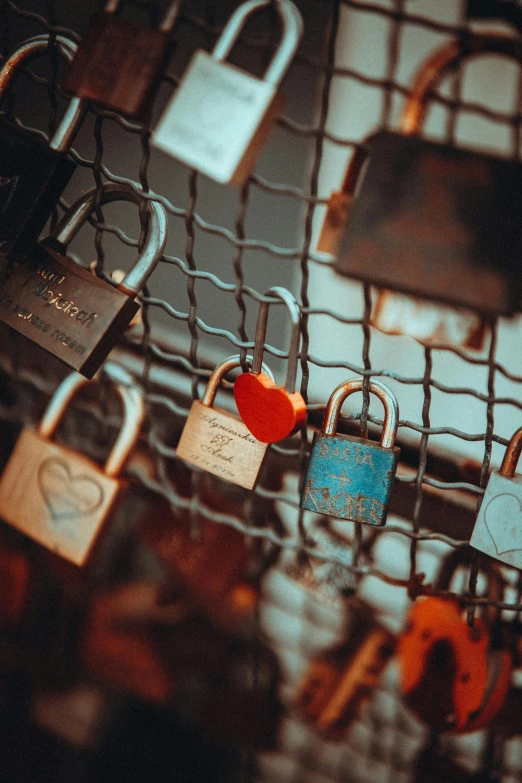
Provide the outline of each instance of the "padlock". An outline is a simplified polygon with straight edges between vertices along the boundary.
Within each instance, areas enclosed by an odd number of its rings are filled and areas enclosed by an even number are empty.
[[[176,21],[181,4],[180,0],[173,1],[158,29],[133,22],[116,14],[121,0],[108,0],[102,12],[95,13],[73,59],[63,83],[64,88],[79,97],[125,115],[143,120],[150,112],[151,104],[157,89],[160,74],[168,56],[167,49],[170,33]]]
[[[250,431],[257,440],[268,443],[280,441],[299,430],[306,420],[306,404],[301,394],[296,389],[297,364],[299,356],[300,328],[300,310],[297,301],[287,289],[280,287],[272,287],[265,292],[265,296],[272,296],[281,299],[290,312],[292,325],[285,386],[277,385],[266,373],[262,372],[262,361],[266,334],[269,304],[265,301],[260,304],[256,329],[255,345],[251,371],[240,375],[234,385],[234,395],[239,414]]]
[[[280,16],[282,27],[282,42],[263,78],[259,78],[225,62],[242,28],[252,13],[271,5],[270,0],[249,0],[240,5],[231,17],[211,54],[201,50],[196,52],[187,69],[175,94],[168,105],[152,135],[152,144],[168,154],[220,183],[229,183],[240,186],[245,183],[268,136],[271,127],[282,106],[282,99],[277,90],[296,51],[302,32],[303,25],[301,15],[291,0],[280,0],[273,6]]]
[[[511,685],[512,657],[508,650],[494,647],[494,633],[500,612],[492,606],[481,618],[476,618],[470,627],[464,618],[458,596],[452,594],[421,598],[415,602],[409,612],[406,628],[399,641],[397,655],[400,671],[400,688],[407,705],[434,730],[440,732],[469,733],[485,727],[491,721],[502,705]],[[456,568],[462,564],[462,551],[454,550],[444,562],[436,583],[436,590],[447,591]],[[488,581],[488,600],[501,601],[504,583],[496,567],[492,563],[484,570]]]
[[[385,524],[389,499],[393,486],[400,450],[394,445],[397,431],[399,413],[397,400],[391,389],[379,381],[369,381],[369,391],[379,397],[384,406],[385,412],[384,424],[380,444],[359,437],[335,434],[341,407],[346,397],[363,389],[363,380],[351,379],[337,386],[329,399],[325,414],[322,431],[314,434],[300,506],[305,509],[347,520],[381,526]]]
[[[469,34],[452,41],[431,55],[418,72],[403,114],[399,133],[379,132],[367,140],[368,162],[354,200],[334,268],[340,273],[381,287],[491,314],[510,315],[519,309],[522,289],[519,265],[522,252],[522,235],[519,218],[522,208],[522,165],[516,162],[425,140],[419,134],[428,98],[443,76],[455,69],[465,57],[497,53],[522,61],[522,44],[516,39],[503,36]]]
[[[29,131],[20,128],[3,117],[0,122],[0,256],[16,261],[22,261],[45,225],[76,168],[76,163],[65,155],[79,128],[87,106],[77,98],[72,98],[59,126],[48,144]],[[40,35],[26,41],[6,60],[0,72],[0,100],[4,98],[13,79],[27,61],[36,56],[41,56],[49,53],[49,35]],[[76,50],[76,44],[62,35],[55,35],[59,53],[69,61]]]
[[[350,598],[349,603],[349,626],[346,640],[315,657],[300,684],[294,701],[297,712],[329,740],[341,740],[355,720],[359,717],[364,706],[370,698],[395,648],[395,636],[379,622],[373,607],[358,598]]]
[[[95,208],[98,189],[93,188],[82,195],[69,209],[51,235],[34,247],[30,269],[25,265],[16,265],[4,283],[0,285],[0,320],[45,349],[70,367],[91,378],[119,339],[139,308],[135,298],[162,257],[167,237],[167,216],[164,207],[154,200],[147,200],[148,228],[144,247],[130,270],[116,287],[96,277],[90,271],[65,256],[67,246]],[[101,195],[101,204],[125,200],[139,205],[143,202],[139,194],[129,186],[105,182]]]
[[[229,358],[217,366],[210,377],[202,399],[193,402],[176,451],[177,456],[189,464],[200,468],[218,477],[232,482],[247,489],[254,489],[266,456],[268,445],[255,439],[239,417],[222,409],[213,407],[213,403],[222,380],[229,371],[242,365],[238,355]],[[268,375],[271,371],[266,368]]]
[[[54,443],[51,439],[76,392],[89,381],[85,378],[73,372],[58,386],[37,429],[25,427],[17,441],[0,480],[0,517],[28,536],[62,557],[80,566],[84,564],[104,523],[109,516],[123,485],[119,475],[138,437],[145,412],[143,398],[136,386],[114,385],[124,405],[124,417],[122,429],[103,468],[89,458],[67,447]]]
[[[473,547],[506,564],[522,570],[522,475],[515,473],[522,449],[522,427],[514,433],[508,445],[499,471],[493,470],[489,479],[470,542]]]

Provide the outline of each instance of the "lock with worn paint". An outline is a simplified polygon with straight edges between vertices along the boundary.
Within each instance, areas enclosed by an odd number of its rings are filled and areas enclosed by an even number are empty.
[[[274,6],[280,17],[283,30],[281,43],[263,78],[259,78],[225,62],[241,30],[253,12],[271,6],[270,0],[249,0],[240,5],[231,17],[211,54],[201,50],[197,51],[190,63],[175,94],[167,107],[152,136],[153,145],[218,182],[242,186],[248,177],[282,105],[282,98],[277,91],[298,46],[303,27],[301,15],[291,0],[279,0]]]
[[[516,469],[522,449],[522,427],[515,432],[508,445],[499,471],[493,470],[490,476],[470,542],[473,547],[506,564],[522,570],[522,475],[516,473]]]
[[[58,386],[37,429],[24,427],[0,479],[0,516],[15,528],[62,557],[78,565],[83,565],[103,525],[109,516],[123,484],[119,476],[137,440],[145,413],[143,398],[137,387],[118,383],[114,386],[123,403],[124,417],[121,431],[103,468],[86,456],[68,447],[56,444],[52,439],[71,401],[79,389],[90,381],[74,372]]]
[[[158,84],[160,74],[168,55],[169,35],[177,19],[181,2],[177,0],[171,4],[158,29],[128,20],[116,13],[121,0],[108,0],[103,11],[94,14],[85,35],[78,46],[78,50],[69,68],[64,81],[64,88],[81,98],[134,118],[143,119],[149,112]]]
[[[347,397],[363,388],[363,380],[351,379],[339,385],[331,395],[326,409],[322,431],[314,435],[300,506],[305,509],[347,520],[381,526],[385,524],[388,504],[393,486],[400,450],[394,446],[399,414],[397,399],[389,387],[379,381],[369,381],[369,391],[377,396],[384,405],[385,415],[382,436],[379,444],[359,437],[335,434],[342,404]]]
[[[276,384],[272,378],[262,371],[262,361],[267,325],[269,303],[263,301],[260,305],[256,330],[255,345],[251,371],[240,375],[234,385],[234,396],[238,410],[243,421],[257,440],[268,443],[280,441],[299,430],[306,420],[306,404],[301,394],[295,389],[299,353],[300,331],[300,310],[297,301],[287,289],[280,287],[273,287],[265,292],[265,296],[277,297],[286,305],[290,313],[292,325],[285,387]]]
[[[447,73],[452,72],[464,59],[496,53],[522,62],[522,47],[518,39],[493,34],[485,35],[471,34],[450,42],[433,53],[421,67],[413,84],[402,118],[399,133],[379,132],[366,140],[368,162],[353,201],[334,269],[344,275],[369,282],[377,286],[474,310],[480,313],[510,315],[519,309],[522,290],[520,259],[522,252],[522,232],[519,219],[522,209],[522,165],[516,162],[425,140],[419,134],[430,93]]]
[[[256,484],[267,453],[268,444],[258,441],[239,417],[222,409],[214,407],[213,403],[222,380],[229,371],[241,365],[240,356],[234,356],[227,359],[216,368],[210,377],[202,399],[193,402],[176,451],[177,456],[189,464],[200,468],[218,477],[232,482],[247,489],[253,489]]]
[[[76,168],[76,163],[65,155],[79,128],[85,112],[85,104],[77,98],[72,98],[59,126],[48,144],[29,131],[20,128],[5,118],[0,119],[0,257],[22,262],[45,225]],[[12,82],[24,64],[32,59],[49,53],[49,35],[40,35],[26,41],[8,57],[0,71],[0,101],[5,97]],[[58,52],[67,60],[71,59],[76,49],[76,44],[61,34],[55,36]]]
[[[113,286],[65,256],[67,246],[95,208],[97,189],[93,188],[82,195],[67,211],[53,233],[34,248],[30,266],[23,264],[15,265],[7,279],[0,286],[0,320],[46,350],[69,366],[87,377],[91,378],[119,339],[139,308],[135,298],[162,257],[167,237],[167,217],[165,209],[155,201],[147,200],[148,226],[145,244],[133,266],[117,286]],[[103,185],[101,205],[116,201],[130,201],[140,206],[142,199],[130,186],[107,183]]]

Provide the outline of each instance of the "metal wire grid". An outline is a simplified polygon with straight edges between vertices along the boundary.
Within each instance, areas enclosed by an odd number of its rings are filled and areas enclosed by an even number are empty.
[[[492,324],[488,355],[484,359],[444,345],[468,364],[483,366],[487,371],[486,393],[465,386],[451,387],[433,376],[434,348],[424,348],[424,372],[421,377],[407,377],[389,368],[372,368],[370,316],[373,295],[369,286],[363,286],[363,316],[355,319],[329,309],[310,306],[309,273],[311,265],[327,263],[312,248],[312,229],[315,208],[326,203],[328,195],[317,192],[325,142],[356,149],[362,140],[337,137],[326,130],[332,81],[340,77],[383,92],[380,127],[391,128],[394,97],[407,95],[407,87],[397,79],[401,37],[405,24],[451,36],[470,29],[462,6],[459,25],[448,25],[409,10],[413,3],[399,0],[368,4],[349,0],[318,0],[328,28],[324,57],[300,51],[295,60],[321,75],[318,123],[306,126],[285,115],[277,121],[288,133],[309,139],[313,150],[307,189],[270,181],[254,173],[240,193],[233,231],[206,221],[198,212],[198,174],[187,172],[189,198],[185,207],[172,202],[168,195],[153,192],[150,197],[159,200],[173,217],[183,220],[186,234],[185,258],[165,255],[162,262],[173,266],[186,278],[186,312],[145,290],[142,296],[144,328],[141,336],[130,338],[143,360],[136,374],[149,402],[148,444],[156,462],[155,477],[133,468],[134,477],[165,498],[180,513],[201,511],[217,523],[230,524],[252,537],[261,537],[291,553],[312,557],[313,562],[340,566],[353,577],[352,590],[367,576],[408,591],[412,596],[419,592],[418,553],[422,542],[437,542],[448,547],[460,547],[467,543],[444,534],[427,530],[423,524],[423,504],[427,488],[471,493],[480,502],[487,479],[494,442],[506,446],[507,440],[494,432],[495,405],[508,404],[522,409],[522,399],[496,396],[495,383],[499,375],[519,385],[522,378],[497,361],[497,323]],[[367,532],[359,525],[350,526],[347,538],[352,547],[331,547],[331,542],[313,536],[299,505],[295,486],[274,490],[262,484],[252,494],[244,493],[241,517],[214,511],[198,500],[199,475],[193,473],[191,498],[182,497],[171,480],[168,470],[176,452],[165,435],[168,415],[182,423],[188,412],[178,385],[160,381],[159,367],[173,368],[191,379],[192,396],[198,395],[198,384],[210,374],[201,357],[201,336],[209,335],[239,350],[243,359],[253,346],[246,329],[248,308],[264,300],[263,294],[245,283],[244,253],[254,249],[275,258],[297,263],[300,270],[300,300],[302,309],[301,392],[307,400],[310,366],[322,368],[340,367],[364,377],[385,376],[403,384],[419,385],[424,396],[419,421],[400,420],[400,430],[420,434],[416,475],[399,474],[397,481],[414,485],[415,500],[409,525],[393,521],[377,535],[400,535],[409,545],[409,575],[401,579],[366,555],[362,548]],[[336,66],[335,49],[341,14],[346,11],[389,20],[386,78],[376,79],[359,70]],[[303,205],[302,242],[297,247],[285,247],[248,236],[247,221],[252,188],[297,199]],[[463,440],[484,442],[484,453],[478,486],[467,481],[445,481],[426,474],[431,436],[444,433]],[[149,193],[149,131],[107,111],[95,110],[93,160],[73,149],[70,154],[82,168],[91,169],[96,186],[107,180],[138,185],[111,170],[110,151],[104,148],[102,133],[103,122],[117,122],[127,133],[139,136],[142,152],[138,170],[139,188]],[[360,364],[326,361],[308,351],[314,316],[328,316],[341,324],[359,326],[363,336]],[[451,97],[435,93],[432,100],[448,109],[447,138],[454,141],[458,112],[462,110],[510,126],[513,158],[518,158],[522,123],[522,77],[518,87],[518,105],[511,115],[462,99],[460,76],[452,80]],[[486,404],[484,431],[470,434],[455,428],[431,426],[430,409],[433,388],[448,395],[465,394]],[[25,26],[22,37],[44,30],[80,38],[76,32],[63,25],[56,0],[43,1],[37,13],[8,0],[0,6],[3,55],[10,51],[9,27],[15,20]],[[237,311],[236,333],[205,321],[198,314],[197,283],[202,280],[233,297]],[[195,244],[197,231],[222,237],[230,248],[234,282],[230,284],[205,267],[205,260],[197,255]],[[150,314],[159,309],[178,322],[186,322],[190,339],[188,352],[164,344],[150,324]],[[190,13],[190,2],[183,7],[180,23],[184,36],[203,31],[211,44],[222,28],[215,24],[216,5],[205,3],[205,19]],[[280,466],[297,472],[301,483],[310,435],[304,431],[289,445],[272,447]],[[259,505],[268,500],[298,515],[295,536],[259,523]],[[24,367],[24,361],[5,360],[2,367],[18,383],[48,394],[57,379]],[[97,211],[95,245],[100,273],[104,262],[103,238],[108,232],[132,248],[139,244],[117,226],[104,222],[102,213]],[[492,602],[477,593],[478,557],[473,560],[467,585],[463,589],[471,616],[478,605]],[[51,104],[50,133],[55,126],[58,107],[56,79],[46,80],[29,71],[34,82],[47,84]],[[366,390],[361,413],[344,419],[359,419],[363,438],[368,434],[368,422],[379,425],[383,422],[368,413],[369,396]],[[311,752],[293,750],[298,757],[295,780],[313,779],[310,769]],[[400,773],[400,725],[399,734],[386,758],[387,771],[395,776]],[[275,37],[264,39],[243,37],[244,46],[271,54]],[[364,775],[353,777],[353,758],[346,752],[336,780],[366,779]],[[494,604],[505,609],[521,609],[519,586],[515,586],[514,598]],[[20,408],[2,411],[6,419],[31,418],[32,413]],[[276,357],[286,357],[284,352],[268,344],[265,351]],[[163,80],[175,88],[179,74],[168,73]],[[308,405],[312,415],[324,408],[324,400]],[[96,443],[82,443],[79,437],[76,444],[97,451]],[[103,418],[103,414],[89,408],[91,414]]]

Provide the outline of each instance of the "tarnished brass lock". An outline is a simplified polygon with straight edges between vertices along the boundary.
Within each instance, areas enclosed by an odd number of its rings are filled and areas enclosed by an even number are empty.
[[[519,163],[426,140],[418,135],[430,93],[445,75],[455,69],[463,60],[480,55],[500,54],[522,62],[522,46],[519,40],[499,35],[468,34],[452,41],[434,52],[421,67],[415,79],[404,111],[399,133],[379,132],[366,141],[368,162],[352,205],[334,269],[342,274],[386,288],[471,309],[480,313],[510,315],[519,309],[522,290],[522,279],[519,268],[522,251],[522,233],[519,219],[522,209],[522,167]]]
[[[85,103],[73,97],[59,126],[48,144],[29,131],[20,128],[5,118],[0,119],[0,256],[15,261],[22,261],[44,227],[77,166],[66,154],[79,128],[85,112]],[[20,71],[22,66],[35,57],[49,54],[49,35],[39,35],[24,42],[5,61],[0,71],[0,100],[4,99],[13,80]],[[56,35],[55,39],[59,53],[67,60],[71,60],[77,45],[63,35]]]
[[[14,527],[62,557],[78,565],[83,565],[104,523],[108,517],[123,485],[119,475],[138,437],[145,412],[143,398],[137,387],[119,384],[115,386],[124,406],[123,426],[103,469],[91,459],[67,447],[54,443],[51,439],[76,392],[89,381],[85,378],[73,372],[58,386],[37,429],[24,427],[0,479],[0,516]]]
[[[314,434],[300,506],[305,509],[347,520],[382,526],[386,521],[388,501],[392,491],[400,450],[394,446],[399,416],[398,404],[395,395],[387,386],[379,381],[369,381],[369,391],[379,397],[385,408],[385,419],[380,444],[359,437],[335,434],[342,404],[347,397],[363,388],[363,380],[351,379],[339,385],[331,395],[326,409],[322,431]]]
[[[90,270],[65,257],[66,248],[95,208],[97,189],[93,188],[82,195],[69,209],[51,235],[34,248],[30,269],[25,265],[17,265],[0,287],[0,320],[45,349],[69,366],[90,379],[119,339],[139,308],[135,298],[162,257],[167,237],[167,217],[165,209],[155,201],[147,200],[148,228],[144,247],[133,266],[116,287],[94,276]],[[141,205],[143,199],[129,186],[105,183],[102,193],[101,205],[116,201],[129,201]]]
[[[228,358],[215,369],[209,380],[202,399],[193,402],[176,451],[178,457],[188,463],[248,489],[254,489],[267,453],[268,444],[258,441],[239,417],[222,409],[213,407],[213,403],[222,380],[229,371],[242,365],[239,355]],[[267,374],[271,375],[270,370],[266,368]]]
[[[274,6],[280,17],[283,30],[281,43],[263,78],[258,78],[225,62],[241,30],[251,14],[271,5],[270,0],[247,0],[235,10],[211,54],[199,49],[190,62],[178,88],[155,129],[151,140],[154,146],[220,183],[229,183],[240,186],[244,184],[252,169],[274,121],[282,106],[282,98],[277,91],[298,46],[303,27],[301,15],[291,0],[279,0]]]
[[[69,68],[64,81],[64,88],[79,97],[132,117],[143,119],[147,114],[155,94],[161,70],[166,61],[169,36],[178,16],[181,0],[172,2],[158,29],[130,21],[116,14],[121,0],[108,0],[103,11],[94,14],[87,31],[78,46],[78,50]]]
[[[263,442],[270,443],[282,440],[300,429],[306,419],[306,404],[301,394],[296,389],[297,364],[299,357],[300,329],[300,310],[297,301],[287,289],[280,287],[272,287],[265,292],[265,296],[273,296],[282,300],[289,310],[292,325],[286,377],[284,387],[276,384],[272,378],[262,371],[262,360],[266,334],[269,304],[265,301],[260,304],[256,330],[255,344],[251,371],[240,375],[234,385],[234,396],[238,410],[242,419],[255,438]]]
[[[522,476],[515,473],[522,449],[522,427],[515,432],[508,445],[499,471],[492,470],[470,542],[472,546],[498,560],[522,570]]]
[[[458,733],[469,733],[485,727],[498,711],[507,695],[511,679],[512,657],[508,650],[494,648],[493,635],[499,612],[493,608],[481,618],[476,618],[471,628],[467,623],[457,596],[430,596],[416,601],[410,610],[406,627],[399,641],[397,655],[400,671],[400,687],[404,698],[409,707],[434,730]],[[453,573],[462,562],[462,553],[455,549],[444,562],[437,580],[436,590],[448,590]],[[488,599],[501,601],[504,584],[499,573],[492,564],[485,571],[488,581]]]

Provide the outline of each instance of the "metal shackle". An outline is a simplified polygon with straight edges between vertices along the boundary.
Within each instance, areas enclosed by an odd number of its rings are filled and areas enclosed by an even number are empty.
[[[202,398],[200,403],[208,407],[212,407],[218,390],[225,375],[230,371],[238,367],[242,364],[240,355],[234,355],[224,360],[221,364],[216,367],[209,378]],[[274,376],[269,368],[263,364],[263,369],[272,380],[274,380]],[[247,362],[253,363],[253,359],[249,356],[246,357]]]
[[[104,466],[104,473],[110,477],[115,477],[120,474],[139,436],[145,415],[145,408],[143,396],[136,385],[124,385],[116,382],[115,388],[121,399],[124,411],[122,427]],[[56,389],[42,418],[37,430],[38,434],[49,441],[55,433],[68,407],[76,393],[84,386],[96,380],[96,376],[91,381],[75,372],[65,378]]]
[[[380,444],[383,448],[392,448],[395,443],[399,417],[399,410],[397,398],[390,388],[380,381],[375,380],[369,382],[369,391],[377,396],[383,403],[385,414]],[[330,397],[326,408],[322,431],[326,435],[335,435],[342,405],[348,396],[363,389],[363,379],[354,378],[340,384],[334,391]]]
[[[440,82],[445,76],[459,66],[464,59],[491,54],[497,54],[511,58],[522,64],[522,43],[517,39],[494,33],[472,34],[453,40],[438,49],[425,60],[418,70],[414,78],[412,87],[401,117],[399,128],[400,132],[407,135],[413,135],[419,132],[425,116],[427,105],[428,95]]]
[[[121,282],[116,286],[118,290],[133,296],[141,290],[162,256],[166,244],[168,233],[168,222],[166,210],[160,203],[147,198],[148,227],[145,242],[142,250],[132,267],[125,275]],[[95,209],[98,189],[95,187],[84,193],[76,202],[71,205],[50,236],[65,247],[70,243],[81,227]],[[131,187],[126,185],[113,183],[104,183],[102,191],[101,206],[116,201],[129,201],[140,206],[145,199]]]
[[[8,57],[0,71],[0,101],[4,98],[7,90],[20,66],[28,59],[49,53],[49,43],[51,36],[47,34],[41,34],[25,41]],[[87,106],[85,102],[74,96],[70,101],[63,117],[49,143],[50,148],[58,152],[66,152],[77,133],[86,111]],[[56,35],[55,39],[60,53],[68,62],[72,60],[77,50],[77,44],[63,35]]]
[[[296,51],[303,32],[303,23],[301,15],[297,8],[291,0],[249,0],[240,5],[233,13],[216,43],[211,55],[215,60],[222,61],[228,57],[243,27],[250,16],[256,11],[273,6],[277,11],[281,20],[282,28],[282,36],[280,45],[277,50],[263,77],[263,81],[277,87],[282,80]]]
[[[515,476],[517,466],[522,450],[522,426],[514,434],[510,440],[505,452],[500,469],[499,473],[503,476],[510,478]]]
[[[170,32],[174,25],[179,14],[182,0],[174,0],[165,14],[158,30],[162,32]],[[104,8],[104,12],[108,14],[114,14],[121,3],[121,0],[108,0]]]
[[[281,300],[287,307],[290,313],[291,325],[290,345],[288,353],[287,370],[284,389],[291,394],[296,391],[297,366],[299,357],[300,328],[300,309],[296,299],[288,290],[282,287],[276,286],[265,291],[264,296],[272,296]],[[261,372],[263,364],[262,362],[267,329],[268,313],[270,303],[262,301],[259,307],[256,329],[254,350],[251,373],[257,375]]]

